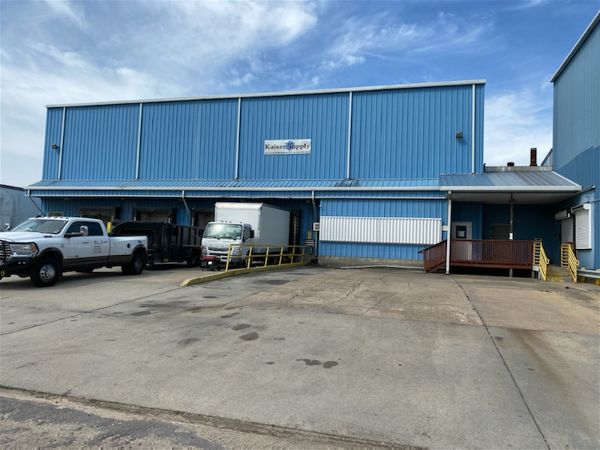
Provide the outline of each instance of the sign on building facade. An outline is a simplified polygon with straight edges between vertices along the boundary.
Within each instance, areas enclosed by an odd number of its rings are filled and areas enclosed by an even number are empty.
[[[264,140],[264,155],[278,155],[301,154],[311,154],[311,139],[288,139],[284,140]]]

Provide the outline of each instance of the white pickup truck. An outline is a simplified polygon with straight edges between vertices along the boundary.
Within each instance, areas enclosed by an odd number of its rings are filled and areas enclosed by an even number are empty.
[[[109,237],[104,224],[101,220],[76,217],[39,217],[29,219],[15,227],[12,231],[0,232],[0,279],[13,275],[30,278],[34,285],[41,287],[52,286],[66,271],[92,272],[95,268],[121,266],[123,274],[137,275],[141,273],[145,266],[148,242],[146,236],[137,236]]]

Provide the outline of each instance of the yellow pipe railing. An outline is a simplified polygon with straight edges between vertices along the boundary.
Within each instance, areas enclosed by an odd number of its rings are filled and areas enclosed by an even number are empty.
[[[547,256],[541,241],[534,241],[533,250],[533,265],[538,267],[540,278],[546,282],[547,276],[547,272],[549,263],[549,259]]]
[[[253,261],[264,259],[264,263],[262,263],[262,267],[269,266],[269,258],[279,262],[272,265],[280,265],[284,264],[284,258],[289,258],[290,263],[304,263],[305,257],[312,254],[312,246],[300,245],[257,245],[235,244],[229,244],[228,248],[227,257],[225,268],[225,272],[229,272],[232,260],[242,260],[247,269],[251,269]],[[234,252],[234,248],[239,248],[240,252]],[[256,253],[256,249],[260,249],[262,253]],[[301,249],[301,253],[297,253],[297,249]],[[248,249],[247,254],[242,250]],[[273,253],[271,249],[277,249]],[[300,261],[295,260],[300,257]]]
[[[561,267],[565,267],[568,268],[570,274],[573,282],[577,282],[577,270],[579,266],[579,261],[575,255],[573,250],[573,246],[569,243],[562,243],[561,246]]]

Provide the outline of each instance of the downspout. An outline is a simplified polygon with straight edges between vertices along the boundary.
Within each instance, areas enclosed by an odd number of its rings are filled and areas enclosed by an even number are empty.
[[[186,210],[188,217],[188,225],[192,226],[191,225],[192,219],[191,213],[186,200],[185,197],[185,190],[182,190],[182,194],[181,198]]]
[[[315,190],[311,191],[311,198],[313,210],[313,223],[316,222],[320,222],[320,219],[318,215],[317,210],[315,196]],[[319,232],[317,231],[313,231],[314,249],[314,256],[318,256],[318,238]]]
[[[475,132],[476,130],[475,125],[476,111],[475,113],[476,105],[476,88],[474,83],[472,86],[472,103],[471,138],[471,150],[472,156],[471,167],[471,172],[475,174]]]
[[[509,240],[513,240],[514,238],[513,226],[514,216],[514,200],[512,192],[510,195],[509,204]],[[513,270],[511,267],[509,270],[509,277],[513,278]]]
[[[450,273],[451,243],[451,235],[452,225],[451,220],[452,208],[451,191],[448,191],[448,202],[447,221],[448,225],[447,236],[446,259],[446,274],[449,275]]]

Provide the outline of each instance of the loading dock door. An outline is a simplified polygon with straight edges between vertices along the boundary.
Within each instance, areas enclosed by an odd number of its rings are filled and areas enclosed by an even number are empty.
[[[176,211],[171,209],[137,209],[135,216],[137,221],[145,221],[160,222],[175,223]]]
[[[574,218],[570,217],[561,221],[561,242],[563,243],[567,243],[574,242],[573,235],[573,219]]]

